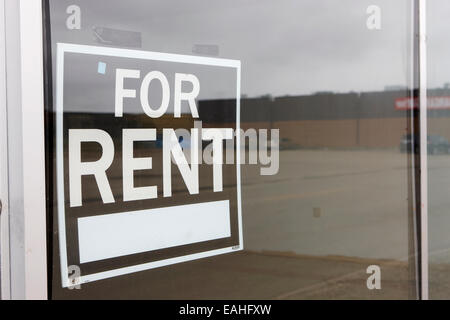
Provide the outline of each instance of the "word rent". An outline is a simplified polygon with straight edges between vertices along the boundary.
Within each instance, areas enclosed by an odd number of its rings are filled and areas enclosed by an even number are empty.
[[[162,132],[163,197],[172,197],[172,163],[176,164],[190,194],[199,194],[199,148],[202,140],[212,141],[213,159],[213,192],[223,192],[222,172],[224,140],[233,139],[233,128],[203,128],[200,132],[199,128],[192,128],[190,133],[191,137],[190,146],[191,152],[189,161],[184,154],[175,130],[170,128],[164,128]],[[115,157],[115,149],[112,137],[106,131],[99,129],[69,129],[69,173],[70,207],[82,206],[82,176],[94,175],[103,203],[111,203],[115,202],[107,174],[107,170],[112,164]],[[157,186],[134,187],[134,172],[138,170],[152,170],[152,157],[144,157],[134,158],[133,153],[134,142],[151,141],[156,141],[157,137],[156,128],[125,128],[122,132],[122,155],[123,201],[133,201],[158,198]],[[152,118],[162,117],[167,111],[171,101],[171,88],[166,76],[158,71],[151,71],[141,80],[140,97],[140,104],[146,115]],[[188,103],[193,118],[199,118],[196,100],[200,92],[200,84],[196,75],[176,73],[174,78],[173,107],[175,119],[181,117],[181,105],[184,100]],[[124,88],[125,78],[141,79],[141,74],[139,70],[124,69],[116,69],[115,101],[115,117],[123,117],[124,99],[136,99],[136,89]],[[81,145],[86,142],[95,143],[101,146],[102,156],[96,161],[82,162],[81,152]],[[155,107],[149,104],[149,87],[151,83],[157,84],[161,89],[161,103]],[[183,93],[183,83],[189,83],[192,90]]]

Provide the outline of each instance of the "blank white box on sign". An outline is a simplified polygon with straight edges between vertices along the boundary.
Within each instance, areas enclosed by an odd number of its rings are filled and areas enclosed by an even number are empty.
[[[79,218],[78,225],[80,263],[84,263],[112,258],[167,248],[218,239],[231,237],[230,222],[230,215],[229,200],[210,202],[136,211]]]

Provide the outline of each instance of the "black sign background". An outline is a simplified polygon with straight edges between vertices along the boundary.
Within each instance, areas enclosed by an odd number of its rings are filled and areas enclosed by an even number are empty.
[[[214,97],[217,93],[228,97],[227,102],[232,94],[236,104],[236,69],[231,68],[149,60],[145,60],[76,53],[64,53],[64,112],[63,117],[64,191],[68,265],[76,265],[81,268],[81,276],[165,259],[239,245],[239,232],[237,202],[237,169],[235,164],[223,165],[223,192],[213,192],[213,165],[201,164],[199,170],[200,194],[190,195],[176,166],[172,164],[172,197],[163,198],[163,191],[161,135],[163,128],[183,128],[189,130],[194,127],[194,121],[203,121],[203,127],[216,127],[218,123],[208,123],[208,113],[215,113],[221,106]],[[81,264],[79,255],[77,219],[83,217],[214,201],[230,200],[230,217],[231,237],[108,259]],[[108,178],[116,203],[103,204],[94,176],[82,176],[82,192],[83,206],[70,208],[69,201],[69,182],[68,135],[69,129],[100,129],[106,131],[114,140],[115,154],[113,163],[107,171]],[[165,116],[157,119],[150,119],[143,111],[140,105],[139,92],[142,79],[147,73],[156,69],[165,74],[171,88],[171,107],[173,104],[174,72],[195,74],[199,78],[201,87],[198,101],[215,100],[216,105],[209,105],[210,111],[204,109],[200,118],[193,118],[186,103],[181,109],[185,111],[180,118],[176,119],[170,110]],[[122,195],[122,130],[133,128],[156,128],[158,135],[157,142],[138,142],[134,144],[134,157],[152,157],[153,169],[135,171],[135,187],[156,185],[158,189],[158,199],[124,202]],[[126,89],[136,89],[137,98],[124,98],[124,117],[114,117],[115,83],[115,72],[117,68],[141,70],[141,79],[125,79]],[[82,143],[82,161],[94,161],[100,158],[102,153],[100,146],[94,143]],[[157,85],[151,85],[149,90],[150,104],[158,105],[161,93]],[[235,123],[220,123],[219,127],[237,129]],[[98,63],[106,64],[105,74],[98,71]],[[55,214],[54,226],[56,231],[58,222]]]

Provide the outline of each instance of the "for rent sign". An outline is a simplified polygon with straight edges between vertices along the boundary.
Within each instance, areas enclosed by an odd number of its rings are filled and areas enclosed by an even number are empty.
[[[236,139],[236,160],[231,164],[224,163],[224,147],[239,129],[240,61],[232,60],[60,43],[57,50],[56,91],[56,156],[57,211],[62,282],[63,287],[230,252],[242,249],[242,231],[240,198],[239,139]],[[202,123],[197,101],[222,98],[235,104],[235,122],[217,125]],[[78,265],[82,274],[74,281],[69,281],[68,272],[71,265]],[[204,145],[210,146],[212,162],[204,163],[202,155]],[[217,112],[212,108],[206,112]],[[180,131],[190,133],[183,136]]]

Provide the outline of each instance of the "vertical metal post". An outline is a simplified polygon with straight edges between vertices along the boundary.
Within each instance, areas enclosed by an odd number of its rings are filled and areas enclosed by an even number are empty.
[[[5,22],[5,4],[4,0],[0,0],[0,200],[1,202],[0,217],[0,272],[1,292],[0,299],[10,299],[10,268],[9,257],[10,253],[9,248],[9,224],[8,205],[9,201],[8,192],[8,183],[7,128],[7,114],[6,105],[7,101],[6,88],[6,62],[5,47],[6,43]]]
[[[8,171],[9,219],[10,276],[11,292],[11,299],[47,299],[46,213],[45,198],[45,168],[44,123],[43,75],[42,7],[41,0],[4,0],[5,8],[6,50],[6,77],[7,108]]]
[[[419,95],[420,141],[420,206],[420,260],[421,300],[428,300],[429,296],[428,287],[428,203],[428,185],[427,158],[428,154],[427,145],[427,84],[426,29],[426,0],[419,0],[419,32],[418,36],[419,46]]]
[[[406,111],[406,133],[411,135],[410,148],[411,152],[406,157],[408,172],[407,178],[408,198],[408,208],[407,212],[408,226],[408,268],[409,290],[408,298],[412,300],[420,298],[420,266],[418,250],[420,246],[418,242],[420,237],[419,232],[419,219],[417,205],[417,189],[420,188],[420,179],[416,179],[418,170],[417,162],[415,134],[419,125],[418,120],[418,111],[414,108],[408,108]],[[410,36],[409,39],[408,51],[410,54],[410,59],[408,67],[409,91],[409,97],[413,102],[418,93],[417,89],[419,85],[418,76],[418,68],[419,64],[418,53],[418,43],[417,39],[418,29],[418,0],[415,0],[410,3],[409,12],[411,18],[408,22],[407,30]]]

